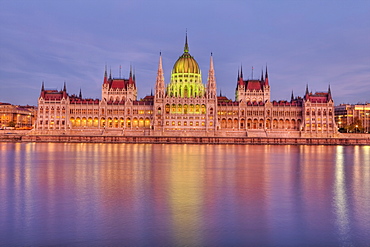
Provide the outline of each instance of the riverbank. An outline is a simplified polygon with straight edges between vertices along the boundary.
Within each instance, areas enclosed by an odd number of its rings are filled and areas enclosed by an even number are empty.
[[[176,136],[107,136],[65,135],[30,135],[18,133],[8,133],[4,134],[0,134],[0,141],[5,142],[45,142],[68,143],[148,143],[171,144],[246,144],[251,145],[255,144],[270,145],[278,145],[280,144],[285,145],[289,144],[294,145],[370,145],[370,138],[347,138],[343,137],[329,138],[305,138],[301,137],[297,138],[280,137],[282,138],[274,137],[206,137],[186,136],[187,137]]]

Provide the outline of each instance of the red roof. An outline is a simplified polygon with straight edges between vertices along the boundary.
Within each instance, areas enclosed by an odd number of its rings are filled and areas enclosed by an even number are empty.
[[[306,96],[306,100],[308,100],[312,102],[313,103],[326,103],[328,102],[329,94],[327,93],[321,92],[317,92],[314,94],[309,94]]]
[[[126,88],[126,81],[123,79],[113,79],[111,83],[111,88],[114,89],[122,89]]]
[[[249,80],[248,82],[247,80],[247,85],[246,89],[251,90],[249,91],[256,90],[262,90],[261,84],[259,80]]]

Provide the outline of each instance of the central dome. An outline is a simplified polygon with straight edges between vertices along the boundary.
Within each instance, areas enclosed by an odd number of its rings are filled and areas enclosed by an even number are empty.
[[[182,56],[179,57],[179,58],[174,65],[172,72],[173,73],[190,73],[199,74],[200,72],[199,66],[195,59],[186,51],[185,51]]]
[[[184,49],[184,52],[179,58],[174,65],[172,72],[173,73],[189,73],[200,74],[200,71],[198,63],[195,60],[189,53],[189,49],[187,39],[187,35],[186,38]]]
[[[187,39],[187,35],[186,38],[184,52],[178,59],[175,63],[171,75],[171,81],[167,88],[166,94],[170,97],[191,98],[199,97],[203,97],[205,93],[205,88],[202,82],[201,75],[201,71],[198,64],[195,60],[189,53],[189,49]]]

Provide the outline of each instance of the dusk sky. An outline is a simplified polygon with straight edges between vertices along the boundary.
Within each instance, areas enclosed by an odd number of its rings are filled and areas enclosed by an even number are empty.
[[[201,67],[204,85],[207,78],[210,54],[213,53],[217,91],[234,100],[238,69],[242,66],[245,79],[252,77],[252,67],[254,67],[254,78],[259,78],[267,63],[271,88],[271,100],[289,100],[293,89],[295,96],[303,96],[307,83],[310,91],[327,91],[330,84],[335,104],[370,102],[370,0],[344,1],[292,0],[288,1],[202,0],[175,1],[167,0],[104,1],[80,0],[52,1],[42,0],[20,1],[0,0],[0,102],[36,105],[43,80],[47,89],[61,89],[66,81],[68,94],[78,94],[80,87],[85,98],[100,98],[105,66],[111,68],[113,77],[119,77],[119,67],[122,66],[122,76],[127,79],[131,65],[135,69],[138,98],[142,98],[154,89],[159,56],[162,51],[165,84],[169,83],[173,64],[183,52],[186,29],[191,53]]]

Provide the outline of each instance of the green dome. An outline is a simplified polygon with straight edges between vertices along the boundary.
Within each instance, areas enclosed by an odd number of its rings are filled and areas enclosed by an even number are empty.
[[[195,60],[189,53],[189,49],[186,36],[184,52],[178,59],[175,63],[171,75],[171,81],[167,88],[167,92],[166,92],[169,97],[194,98],[195,97],[203,97],[205,93],[205,87],[202,83],[201,75],[201,71],[198,64]]]
[[[199,66],[197,62],[195,60],[188,52],[183,52],[185,53],[181,56],[179,58],[176,62],[173,67],[172,73],[190,73],[199,74],[200,72]]]

